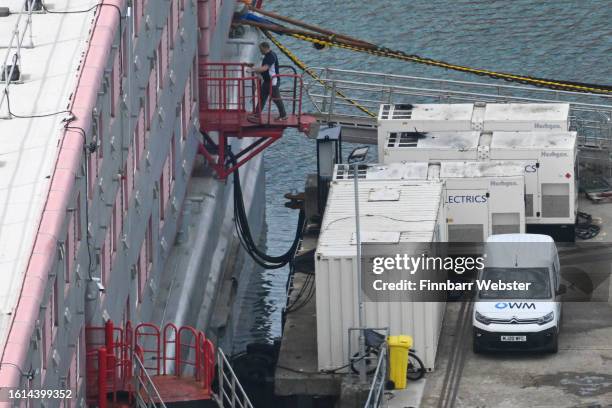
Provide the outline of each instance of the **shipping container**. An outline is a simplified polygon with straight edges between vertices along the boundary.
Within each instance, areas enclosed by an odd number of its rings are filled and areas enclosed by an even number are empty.
[[[348,365],[350,355],[354,355],[358,350],[357,331],[352,332],[349,350],[349,329],[359,327],[358,281],[355,231],[354,182],[332,181],[317,247],[315,261],[316,304],[318,363],[319,370],[333,370]],[[359,180],[360,229],[363,247],[375,246],[380,252],[377,256],[390,256],[414,251],[415,246],[427,246],[431,243],[441,241],[439,222],[443,210],[442,199],[442,182],[399,180],[392,181],[368,180]],[[436,351],[445,307],[443,302],[369,301],[364,303],[365,317],[365,326],[372,328],[387,328],[391,335],[407,334],[413,336],[415,349],[429,371],[434,368]],[[373,255],[364,249],[364,259]]]

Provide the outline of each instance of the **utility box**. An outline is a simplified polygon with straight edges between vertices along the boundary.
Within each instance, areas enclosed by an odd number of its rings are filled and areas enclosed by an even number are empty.
[[[384,165],[372,164],[360,172],[360,178],[366,180],[417,180],[440,181],[444,183],[443,192],[443,216],[440,223],[442,228],[441,235],[446,242],[484,242],[490,235],[510,233],[525,233],[525,163],[521,161],[443,161],[438,163],[418,162],[403,162]],[[337,165],[334,180],[339,181],[353,179],[348,165]]]
[[[349,343],[349,330],[359,326],[358,282],[355,231],[354,186],[352,181],[332,181],[315,256],[316,312],[317,328],[318,370],[333,370],[348,371],[349,356],[358,351],[358,332],[352,329]],[[407,253],[417,247],[429,248],[433,242],[441,242],[439,222],[443,209],[442,197],[444,189],[441,182],[398,180],[364,180],[359,180],[360,231],[363,247],[376,248],[381,251],[377,255],[364,250],[363,258]],[[364,303],[365,326],[371,328],[387,328],[389,335],[412,334],[414,341],[414,348],[423,361],[426,369],[433,369],[445,307],[445,302],[368,301]]]
[[[570,105],[567,103],[510,103],[506,104],[487,104],[485,109],[484,118],[484,131],[503,131],[514,132],[518,131],[531,132],[565,132],[569,131],[570,115]]]

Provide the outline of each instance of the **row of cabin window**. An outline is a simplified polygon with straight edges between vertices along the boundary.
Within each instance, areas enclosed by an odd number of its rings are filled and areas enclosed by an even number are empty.
[[[145,16],[145,10],[147,6],[148,0],[133,0],[132,21],[131,20],[133,36],[137,38],[142,27],[142,22]],[[179,15],[185,8],[186,0],[171,0],[169,17],[172,21],[172,28],[177,28],[178,26]]]
[[[117,208],[121,208],[126,216],[129,200],[129,184],[133,187],[134,172],[130,181],[126,170],[122,179],[122,187],[117,195],[113,208],[110,227],[102,251],[102,282],[106,280],[112,260],[107,254],[107,248],[111,248],[113,256],[117,251],[123,217],[119,217]],[[74,262],[82,237],[80,194],[77,194],[75,210],[70,212],[66,236],[62,248],[62,257],[64,273],[63,298],[67,297],[73,271]],[[149,80],[148,91],[154,76],[156,81],[155,91],[162,89],[170,51],[174,46],[179,14],[176,9],[177,2],[172,1],[170,13],[156,52],[155,66]],[[42,333],[41,364],[43,377],[59,325],[60,305],[59,278],[56,274],[50,299],[45,311],[41,329]],[[142,294],[153,263],[153,251],[152,218],[148,223],[146,235],[137,264],[138,284],[138,300],[142,301]],[[122,52],[115,55],[110,79],[110,116],[114,118],[119,101],[121,74],[127,62],[127,41],[125,33],[122,37]],[[94,123],[99,146],[96,154],[89,155],[87,166],[89,175],[88,180],[89,197],[93,196],[93,186],[101,167],[104,151],[104,117],[101,112]],[[166,161],[160,177],[160,217],[163,222],[165,207],[170,197],[176,164],[175,140],[173,136],[170,154]],[[78,354],[84,350],[84,334],[82,329],[66,380],[70,390],[76,390],[79,382],[82,378],[80,367],[82,359]],[[187,114],[184,104],[192,105],[187,91],[181,106],[181,137],[185,138]],[[133,13],[136,17],[136,25],[140,23],[148,0],[135,0],[134,9],[141,7],[142,13]],[[139,115],[145,119],[149,130],[153,111],[149,104],[153,102],[152,93],[147,93],[149,115]],[[137,151],[134,169],[137,169],[144,146],[144,139],[132,152]],[[194,88],[195,71],[190,76],[186,91]],[[184,0],[180,0],[180,7],[184,10]],[[138,33],[139,25],[133,32]]]
[[[168,66],[169,56],[174,48],[180,18],[177,1],[174,0],[170,2],[170,12],[163,27],[160,41],[155,51],[153,62],[154,66],[151,73],[156,72],[157,79],[155,90],[159,91],[163,86],[163,82]],[[119,101],[120,88],[122,73],[126,70],[129,54],[127,36],[127,30],[124,30],[121,37],[121,52],[116,53],[110,77],[110,113],[113,118],[116,114],[117,108]],[[133,21],[139,24],[140,20],[144,15],[144,10],[146,6],[146,1],[140,0],[135,0],[134,5],[135,11],[132,15]],[[139,26],[135,26],[134,33],[136,37],[139,30]],[[184,1],[180,0],[181,12],[184,8]]]

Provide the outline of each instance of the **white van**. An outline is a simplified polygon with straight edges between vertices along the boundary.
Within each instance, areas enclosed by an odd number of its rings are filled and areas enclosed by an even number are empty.
[[[479,274],[473,316],[473,348],[476,353],[488,350],[540,350],[556,353],[558,349],[558,338],[561,319],[561,304],[560,297],[567,289],[561,284],[560,267],[556,245],[550,236],[535,234],[503,234],[490,236],[485,243],[485,267]]]

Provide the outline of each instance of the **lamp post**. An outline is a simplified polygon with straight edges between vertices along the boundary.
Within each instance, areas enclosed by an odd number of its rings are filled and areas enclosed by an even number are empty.
[[[352,164],[354,184],[355,214],[356,231],[357,263],[358,308],[359,340],[359,351],[358,355],[359,379],[362,384],[366,383],[365,345],[364,326],[364,310],[362,288],[361,248],[360,224],[359,209],[358,181],[359,175],[359,164],[365,161],[369,147],[356,147],[350,154],[347,160],[351,166]]]

